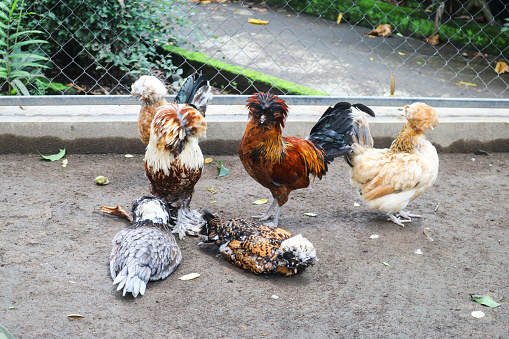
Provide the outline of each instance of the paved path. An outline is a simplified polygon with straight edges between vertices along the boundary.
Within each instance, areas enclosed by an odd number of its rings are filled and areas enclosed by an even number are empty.
[[[334,22],[308,15],[270,9],[264,12],[256,11],[239,2],[222,4],[214,3],[197,6],[198,14],[194,19],[208,25],[213,34],[197,43],[198,50],[213,58],[284,79],[337,96],[388,96],[390,84],[390,67],[396,78],[396,96],[402,97],[421,96],[461,98],[465,97],[484,98],[509,98],[509,74],[497,75],[486,60],[474,60],[470,57],[464,57],[456,48],[450,45],[434,47],[418,39],[399,37],[395,33],[386,38],[370,38],[363,35],[370,30],[364,27],[352,26],[344,21],[338,25]],[[247,23],[250,17],[269,21],[268,25],[255,25]],[[478,86],[458,85],[460,81]]]

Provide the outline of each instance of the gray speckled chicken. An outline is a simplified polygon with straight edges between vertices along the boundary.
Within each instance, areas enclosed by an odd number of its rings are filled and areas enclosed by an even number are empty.
[[[155,280],[164,279],[174,271],[181,262],[182,254],[171,231],[172,225],[176,223],[171,216],[168,205],[161,199],[153,197],[142,197],[134,202],[132,208],[133,224],[128,228],[117,233],[112,242],[112,250],[110,260],[110,270],[114,285],[118,284],[117,291],[123,290],[123,296],[129,291],[135,298],[139,294],[144,295],[148,280]]]

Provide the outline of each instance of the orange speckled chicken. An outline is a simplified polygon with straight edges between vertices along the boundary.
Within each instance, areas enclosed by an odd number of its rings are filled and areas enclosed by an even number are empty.
[[[170,214],[172,207],[167,205],[163,200],[152,197],[142,197],[134,202],[132,208],[132,216],[133,222],[132,226],[117,233],[112,242],[112,249],[110,259],[110,271],[114,286],[118,284],[117,290],[123,290],[123,296],[129,291],[135,298],[139,294],[143,295],[149,280],[153,281],[163,279],[170,275],[181,262],[182,254],[171,231],[171,226],[174,222]]]
[[[167,103],[165,97],[167,94],[167,90],[163,83],[157,77],[144,75],[139,78],[132,86],[132,90],[131,92],[132,96],[139,97],[142,106],[140,110],[138,122],[138,131],[141,141],[146,145],[148,145],[150,137],[150,127],[154,116],[157,110],[157,108]]]
[[[347,160],[351,166],[350,175],[352,185],[359,188],[362,197],[370,208],[376,209],[386,213],[393,222],[401,226],[406,222],[411,222],[411,217],[422,217],[404,211],[410,201],[415,199],[430,188],[435,182],[438,174],[439,160],[435,147],[427,140],[424,131],[435,128],[439,122],[435,109],[423,103],[414,103],[405,107],[405,115],[408,121],[392,144],[389,149],[374,149],[372,140],[367,123],[363,118],[357,119],[354,135],[353,151]]]
[[[201,176],[204,163],[204,159],[198,143],[198,138],[205,137],[207,125],[204,117],[207,104],[212,97],[210,85],[203,74],[196,79],[190,76],[177,95],[174,103],[164,105],[159,107],[151,125],[150,140],[145,153],[145,166],[146,174],[150,182],[150,192],[154,195],[164,199],[168,203],[178,208],[178,217],[174,232],[179,234],[180,240],[187,234],[197,235],[204,222],[199,212],[190,210],[189,206],[195,185]]]
[[[294,190],[308,187],[310,183],[309,175],[320,178],[327,172],[327,166],[334,158],[346,155],[351,152],[350,144],[352,139],[353,121],[352,106],[374,116],[374,111],[361,104],[352,104],[345,102],[338,103],[333,107],[329,107],[315,125],[306,139],[293,137],[283,137],[282,132],[288,112],[288,107],[282,99],[270,93],[256,93],[248,99],[249,119],[247,127],[239,148],[239,156],[248,174],[259,183],[270,190],[274,200],[265,214],[256,217],[262,220],[275,219],[271,225],[277,226],[282,207],[288,200],[289,194]],[[276,202],[279,207],[274,214]]]
[[[312,244],[300,234],[295,236],[280,228],[262,225],[256,222],[237,218],[224,220],[204,210],[204,218],[207,222],[203,227],[199,237],[204,241],[200,245],[201,247],[218,246],[221,254],[224,258],[238,267],[248,270],[256,274],[265,273],[279,273],[286,276],[292,276],[302,272],[307,267],[314,264],[316,252]]]

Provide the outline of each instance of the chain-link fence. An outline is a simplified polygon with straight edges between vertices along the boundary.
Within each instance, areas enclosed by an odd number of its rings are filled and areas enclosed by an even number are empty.
[[[259,3],[225,1],[125,0],[94,1],[70,0],[43,0],[25,1],[3,0],[0,10],[0,93],[5,94],[129,94],[131,82],[142,74],[153,74],[165,81],[168,86],[177,88],[184,77],[196,71],[206,73],[215,87],[223,94],[250,94],[255,91],[266,90],[284,94],[351,96],[411,96],[430,97],[509,98],[509,6],[503,0],[386,0],[269,0]]]

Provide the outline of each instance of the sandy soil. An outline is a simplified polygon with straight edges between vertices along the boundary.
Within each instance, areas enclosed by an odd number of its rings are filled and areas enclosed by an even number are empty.
[[[403,228],[386,221],[383,214],[367,209],[347,179],[347,165],[336,160],[325,179],[312,184],[310,188],[294,192],[284,209],[280,226],[295,234],[301,233],[315,245],[319,261],[301,275],[291,278],[255,275],[237,268],[214,254],[197,248],[197,238],[189,237],[179,243],[183,253],[183,262],[174,274],[160,282],[149,283],[145,296],[122,298],[113,288],[108,266],[111,240],[118,231],[128,225],[126,221],[94,212],[101,205],[121,205],[128,208],[134,199],[148,193],[148,184],[143,171],[142,154],[129,159],[121,155],[70,155],[68,168],[62,168],[61,162],[42,162],[37,156],[17,155],[0,155],[1,193],[0,216],[0,321],[16,338],[103,338],[126,337],[160,338],[353,337],[439,338],[452,337],[509,337],[509,304],[490,309],[471,300],[470,294],[490,294],[497,302],[509,302],[508,276],[509,244],[507,214],[509,194],[509,154],[501,153],[482,156],[470,154],[440,154],[441,167],[437,185],[410,205],[410,211],[426,216]],[[268,191],[249,178],[236,156],[220,157],[231,174],[219,179],[216,165],[220,158],[215,155],[213,164],[206,165],[202,179],[197,185],[192,207],[205,208],[229,217],[248,217],[265,211],[268,205],[254,206],[253,200],[270,197]],[[93,182],[96,175],[106,175],[111,183],[107,186],[98,186]],[[192,281],[179,281],[179,276],[196,271],[202,276]],[[481,310],[487,315],[480,319],[472,318],[471,311]],[[83,315],[82,319],[68,319],[73,312]],[[213,195],[204,188],[211,187],[219,191]],[[305,212],[318,213],[317,217],[306,217]],[[422,232],[428,227],[431,242]],[[381,235],[376,240],[369,237],[374,234]]]

